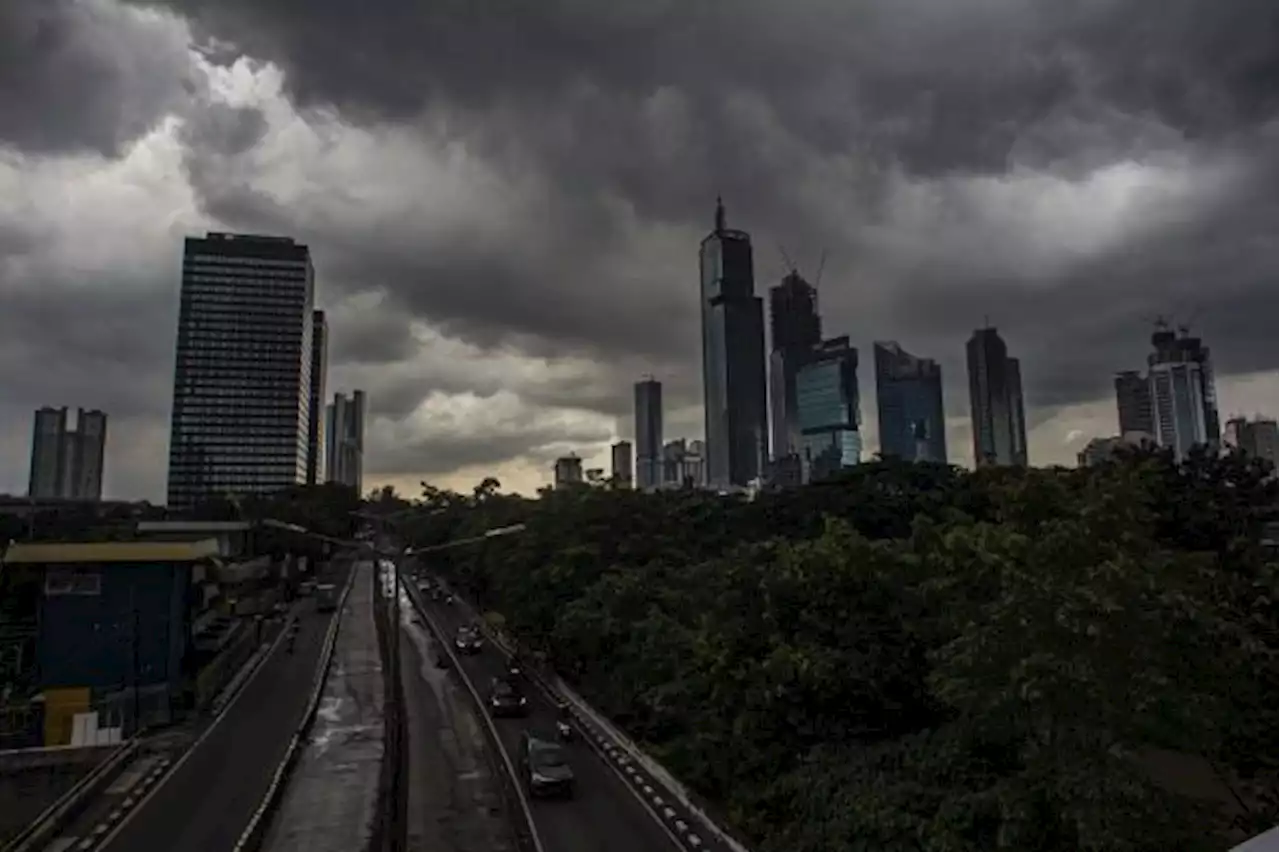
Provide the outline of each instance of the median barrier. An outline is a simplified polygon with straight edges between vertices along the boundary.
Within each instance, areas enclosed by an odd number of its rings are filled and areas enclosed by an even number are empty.
[[[270,824],[269,816],[280,803],[288,776],[300,753],[301,746],[314,721],[332,659],[344,607],[358,572],[353,569],[348,578],[326,634],[311,692],[301,722],[291,738],[285,753],[278,764],[266,793],[233,848],[231,852],[253,852],[260,848]]]

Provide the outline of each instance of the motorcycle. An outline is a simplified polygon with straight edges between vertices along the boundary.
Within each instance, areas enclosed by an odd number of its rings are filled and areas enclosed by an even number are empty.
[[[567,707],[562,705],[558,708],[558,714],[556,722],[556,730],[559,737],[562,741],[567,742],[572,741],[575,736],[575,731],[571,723],[571,717]]]

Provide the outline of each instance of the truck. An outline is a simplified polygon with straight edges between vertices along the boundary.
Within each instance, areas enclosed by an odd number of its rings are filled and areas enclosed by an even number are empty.
[[[316,609],[320,613],[332,612],[337,609],[338,595],[338,590],[335,584],[327,583],[318,583],[315,587]]]

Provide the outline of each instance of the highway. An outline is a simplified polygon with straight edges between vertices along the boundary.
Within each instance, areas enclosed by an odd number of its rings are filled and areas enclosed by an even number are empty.
[[[576,795],[571,801],[530,800],[536,826],[547,852],[651,852],[681,848],[655,820],[613,769],[601,761],[588,743],[577,741],[568,745],[569,759],[576,776]],[[541,692],[530,683],[524,690],[531,711],[526,719],[495,719],[503,744],[514,765],[519,734],[525,727],[554,734],[556,711]],[[500,652],[487,644],[479,654],[460,656],[464,670],[483,699],[487,698],[489,681],[505,673],[506,663]],[[460,608],[432,602],[411,589],[434,622],[450,637],[468,618]],[[412,583],[407,573],[404,580]]]
[[[282,642],[274,649],[227,708],[141,803],[123,821],[98,852],[138,852],[142,850],[181,850],[185,852],[230,852],[259,804],[302,716],[314,681],[319,655],[332,615],[316,613],[310,606],[304,608],[293,654],[287,652]],[[345,583],[349,568],[334,574],[334,583]]]

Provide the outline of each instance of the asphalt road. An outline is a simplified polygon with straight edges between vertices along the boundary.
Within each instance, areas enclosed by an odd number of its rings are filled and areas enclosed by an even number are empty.
[[[658,852],[677,848],[667,833],[654,820],[612,768],[603,763],[587,743],[579,741],[567,745],[569,760],[576,777],[576,795],[571,801],[532,800],[531,805],[537,829],[547,852]],[[529,703],[529,716],[522,719],[497,719],[496,724],[503,744],[514,765],[520,731],[529,728],[554,735],[556,711],[531,683],[524,691]],[[487,700],[489,680],[504,674],[507,665],[500,652],[487,644],[480,653],[461,657],[463,669],[483,698]],[[420,597],[432,618],[449,637],[467,619],[457,608]]]
[[[408,739],[409,763],[407,823],[407,852],[513,852],[515,846],[505,810],[499,780],[493,776],[493,764],[481,720],[467,691],[446,668],[437,665],[439,650],[430,631],[418,623],[409,601],[402,600],[400,640]]]
[[[230,852],[260,802],[301,718],[315,678],[319,654],[332,616],[305,609],[293,653],[287,653],[282,643],[275,648],[220,718],[126,820],[100,852],[139,852],[143,850],[181,850],[185,852]],[[345,569],[334,582],[345,583]]]

